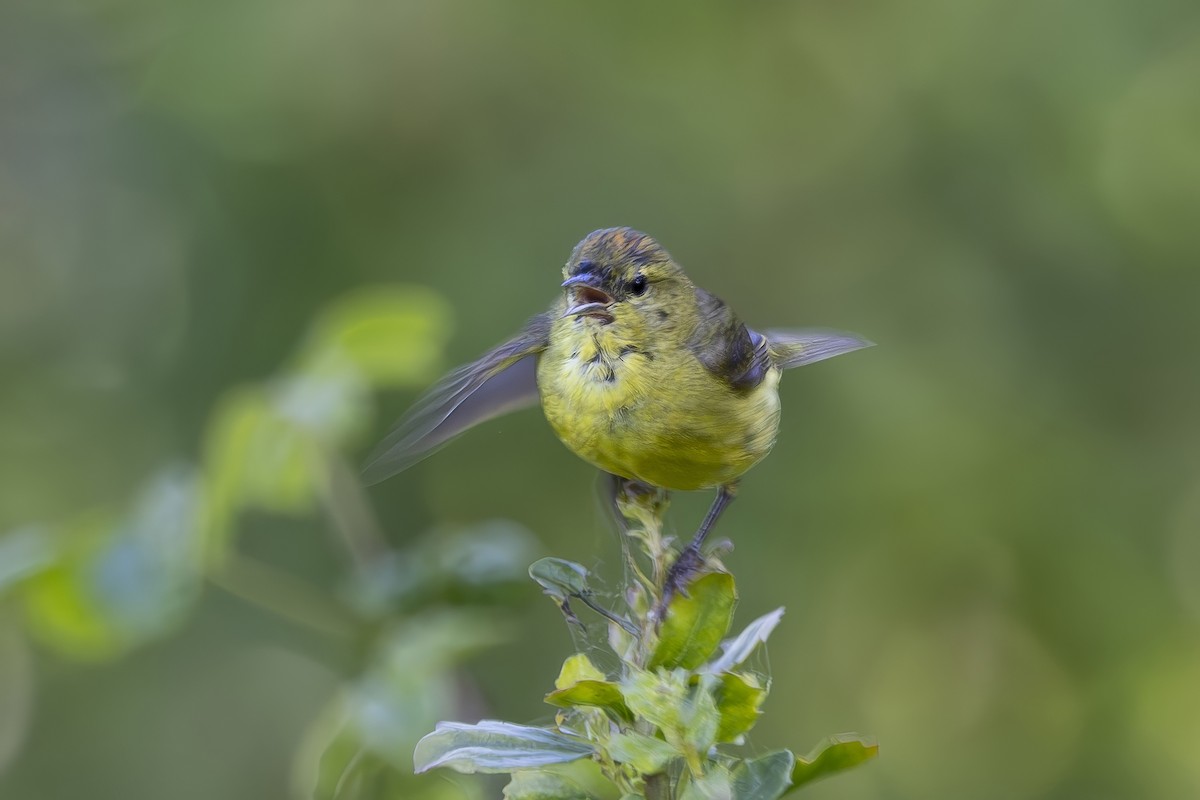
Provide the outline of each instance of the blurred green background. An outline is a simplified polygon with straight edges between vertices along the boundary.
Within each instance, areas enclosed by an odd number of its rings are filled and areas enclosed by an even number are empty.
[[[613,3],[273,0],[8,0],[0,5],[0,798],[303,798],[361,767],[359,797],[498,797],[499,786],[457,776],[409,777],[412,741],[440,717],[547,720],[541,699],[572,645],[557,612],[521,573],[544,553],[587,562],[616,587],[620,552],[597,507],[594,471],[566,451],[532,410],[487,425],[405,474],[362,494],[352,468],[424,385],[508,335],[552,300],[569,249],[592,228],[628,224],[655,235],[696,278],[757,326],[827,326],[862,332],[880,347],[788,374],[777,451],[749,475],[720,532],[737,543],[726,562],[740,579],[742,623],[782,603],[789,611],[769,648],[775,687],[749,746],[806,749],[827,733],[858,729],[882,743],[876,763],[811,789],[810,798],[1179,798],[1200,796],[1200,14],[1193,0]],[[691,533],[710,497],[679,496],[671,512],[677,531]]]

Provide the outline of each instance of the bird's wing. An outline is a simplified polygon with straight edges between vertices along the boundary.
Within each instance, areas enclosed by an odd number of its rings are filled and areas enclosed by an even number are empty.
[[[749,390],[761,383],[770,365],[764,337],[747,329],[725,303],[705,290],[696,288],[698,315],[697,326],[688,344],[693,353],[709,372],[723,380],[736,390]]]
[[[362,478],[368,485],[377,483],[415,464],[473,426],[503,414],[533,405],[539,400],[536,379],[536,356],[547,347],[551,320],[551,314],[543,314],[532,319],[516,337],[492,350],[476,361],[454,370],[416,401],[369,457]]]
[[[774,363],[782,369],[805,365],[864,348],[873,346],[874,343],[854,334],[827,330],[770,330],[765,333],[767,347]]]

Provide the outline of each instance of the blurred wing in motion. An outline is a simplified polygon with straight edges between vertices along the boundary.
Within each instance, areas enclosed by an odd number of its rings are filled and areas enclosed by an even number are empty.
[[[873,342],[849,333],[824,330],[774,330],[766,332],[768,348],[774,363],[782,369],[806,365],[846,353],[873,346]]]
[[[539,400],[536,379],[536,355],[547,347],[551,316],[541,315],[531,320],[518,336],[487,353],[477,361],[454,370],[417,401],[369,457],[363,473],[363,480],[368,485],[377,483],[415,464],[473,426],[503,414],[533,405]]]

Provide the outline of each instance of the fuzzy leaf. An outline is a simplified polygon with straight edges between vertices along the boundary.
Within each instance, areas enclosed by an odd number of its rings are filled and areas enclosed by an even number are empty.
[[[684,740],[694,753],[701,754],[707,753],[716,742],[720,723],[720,715],[712,691],[708,685],[701,685],[693,689],[682,709],[681,720]]]
[[[732,770],[733,800],[776,800],[784,794],[792,782],[792,773],[795,762],[795,756],[788,750],[781,750],[768,753],[756,758],[743,761]]]
[[[313,372],[328,361],[332,352],[346,359],[376,387],[418,386],[427,380],[439,360],[450,331],[451,310],[443,298],[425,287],[409,285],[364,286],[339,298],[327,305],[312,327],[309,337],[298,358],[302,372]]]
[[[661,772],[672,759],[680,755],[676,748],[662,740],[632,731],[614,735],[609,741],[609,753],[617,762],[629,764],[643,774],[650,774]]]
[[[513,773],[511,781],[503,790],[503,800],[593,800],[593,796],[588,793],[572,780],[556,773],[539,770],[521,770]]]
[[[566,658],[555,683],[556,689],[566,689],[582,681],[606,681],[606,675],[592,663],[586,654],[578,653]]]
[[[793,789],[828,775],[854,767],[878,755],[878,745],[853,733],[847,733],[831,736],[824,740],[804,758],[797,758],[792,774]]]
[[[703,776],[697,777],[693,776],[691,780],[680,796],[680,800],[736,800],[740,800],[733,792],[733,778],[729,771],[722,767],[714,765]]]
[[[35,683],[34,658],[25,638],[9,616],[0,622],[0,774],[12,763],[13,756],[18,756],[34,709]]]
[[[723,654],[705,667],[704,671],[718,674],[730,670],[744,662],[760,644],[765,643],[770,634],[779,622],[785,610],[781,607],[750,623],[735,639],[722,643]]]
[[[767,690],[759,685],[757,680],[750,674],[723,673],[720,677],[720,682],[714,694],[720,717],[720,722],[716,736],[717,742],[731,742],[752,728],[761,713],[760,709],[767,695]]]
[[[585,654],[573,654],[565,661],[558,677],[555,682],[556,690],[545,696],[545,702],[560,707],[591,706],[610,711],[622,719],[632,721],[633,717],[625,702],[619,685],[607,680],[605,674],[595,666]]]
[[[29,577],[52,565],[56,557],[54,538],[48,530],[40,527],[28,526],[0,534],[0,597],[8,589]]]
[[[632,634],[619,624],[609,621],[607,640],[610,648],[622,661],[629,662],[635,659],[639,642],[638,637]]]
[[[589,572],[580,564],[562,559],[547,557],[534,562],[529,569],[530,577],[543,587],[545,593],[559,600],[581,596],[589,592],[586,580]]]
[[[714,572],[702,576],[688,587],[688,595],[678,594],[671,601],[662,623],[658,642],[647,666],[651,669],[659,667],[693,669],[710,658],[728,631],[736,601],[736,594],[732,575],[722,572]]]
[[[192,608],[201,591],[202,530],[198,520],[205,501],[204,485],[193,468],[178,464],[165,466],[148,479],[130,509],[119,515],[93,511],[68,522],[44,543],[44,563],[29,573],[22,584],[29,628],[35,636],[69,656],[87,660],[115,657],[129,648],[172,630]]]
[[[592,754],[594,748],[587,741],[547,729],[488,720],[473,725],[450,722],[439,723],[434,731],[418,741],[414,755],[414,768],[417,774],[436,767],[446,766],[463,773],[488,772],[506,772],[571,761]]]
[[[666,732],[678,731],[682,726],[682,710],[689,692],[684,672],[651,672],[631,669],[622,683],[622,688],[627,704],[634,713]]]

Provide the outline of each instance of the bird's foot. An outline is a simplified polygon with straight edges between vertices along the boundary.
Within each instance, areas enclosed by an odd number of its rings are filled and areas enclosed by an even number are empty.
[[[688,597],[688,588],[699,575],[706,571],[707,561],[700,551],[699,547],[692,544],[683,549],[668,572],[665,580],[662,598],[655,610],[655,619],[660,623],[664,619],[668,606],[677,593],[684,597]]]

